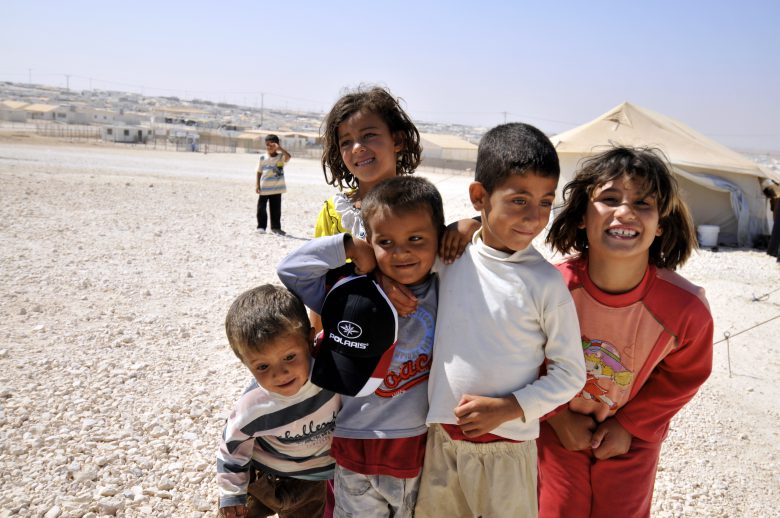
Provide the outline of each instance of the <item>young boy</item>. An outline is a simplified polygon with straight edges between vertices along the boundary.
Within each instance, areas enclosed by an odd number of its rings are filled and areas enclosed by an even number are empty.
[[[577,317],[573,302],[559,272],[541,256],[530,243],[546,226],[553,202],[559,174],[558,155],[547,137],[533,126],[517,123],[498,126],[484,135],[479,147],[474,181],[468,188],[473,207],[481,213],[482,225],[460,259],[440,268],[440,302],[428,392],[430,408],[426,422],[431,425],[415,517],[499,516],[537,516],[537,465],[535,440],[539,429],[539,418],[570,399],[584,386],[585,374]],[[546,374],[540,377],[539,370],[546,362]]]
[[[270,206],[271,232],[281,235],[287,234],[281,229],[281,197],[286,191],[284,175],[284,166],[291,158],[290,152],[281,147],[279,137],[273,134],[268,134],[265,139],[266,152],[260,156],[256,172],[256,192],[259,196],[257,207],[257,231],[265,234],[268,220],[266,205]]]
[[[323,315],[323,336],[337,336],[343,322],[358,342],[361,329],[344,319],[330,317],[330,293],[326,299],[326,273],[351,259],[357,272],[369,272],[376,266],[382,274],[410,289],[418,300],[417,310],[410,315],[399,319],[397,340],[391,363],[379,387],[365,397],[342,397],[343,406],[337,418],[331,453],[336,460],[334,516],[411,517],[416,499],[426,439],[427,387],[437,308],[438,279],[431,273],[444,223],[442,199],[436,188],[421,177],[399,176],[383,181],[372,189],[362,201],[361,210],[368,242],[344,234],[314,239],[286,258],[277,269],[283,283],[300,296],[308,307]],[[321,360],[318,349],[315,365]]]
[[[254,380],[237,402],[226,423],[217,456],[217,481],[220,491],[220,517],[267,517],[278,513],[280,518],[322,516],[325,504],[327,479],[333,478],[334,461],[330,455],[330,443],[341,398],[336,394],[321,389],[309,382],[310,354],[313,335],[305,307],[299,298],[285,288],[266,284],[243,293],[231,305],[225,323],[228,340],[233,351],[252,374]]]

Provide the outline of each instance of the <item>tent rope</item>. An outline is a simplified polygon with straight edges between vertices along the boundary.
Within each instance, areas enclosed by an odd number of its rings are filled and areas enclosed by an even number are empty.
[[[729,378],[732,378],[732,373],[730,351],[730,339],[753,329],[765,324],[778,318],[780,318],[780,314],[779,314],[762,322],[755,324],[748,328],[742,330],[733,334],[728,331],[723,332],[724,339],[718,341],[713,343],[714,346],[725,341],[727,345],[727,359],[729,374]]]
[[[754,293],[753,296],[752,300],[753,302],[762,301],[768,299],[769,295],[778,291],[780,291],[780,287],[777,288],[764,294],[757,296]]]
[[[748,328],[742,330],[733,334],[728,331],[723,332],[724,337],[723,339],[713,343],[713,346],[728,340],[755,328],[765,324],[778,318],[780,318],[780,314],[777,315],[766,320],[762,322],[755,324]]]

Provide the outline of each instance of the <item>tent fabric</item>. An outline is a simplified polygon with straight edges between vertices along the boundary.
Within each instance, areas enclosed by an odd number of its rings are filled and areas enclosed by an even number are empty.
[[[766,177],[780,182],[780,174],[759,165],[731,149],[708,138],[676,120],[629,103],[624,102],[596,119],[551,138],[561,159],[561,187],[572,178],[582,159],[595,155],[615,145],[634,146],[657,148],[663,152],[681,183],[683,195],[691,210],[695,225],[718,225],[720,229],[720,243],[749,247],[756,235],[768,233],[768,204],[759,184]]]

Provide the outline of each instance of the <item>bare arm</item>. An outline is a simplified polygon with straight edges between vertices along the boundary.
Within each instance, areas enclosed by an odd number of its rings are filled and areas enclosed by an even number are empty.
[[[595,458],[602,460],[627,453],[630,449],[633,437],[615,418],[608,418],[598,426],[593,435],[592,445]]]
[[[352,261],[356,265],[355,272],[360,275],[368,273],[372,271],[376,268],[376,259],[373,249],[369,243],[363,239],[355,238],[348,234],[344,234],[344,246],[346,257]]]
[[[517,400],[513,395],[501,397],[491,397],[468,395],[464,395],[454,410],[457,419],[456,423],[467,437],[476,437],[490,432],[505,422],[517,418],[524,419],[524,412]]]
[[[560,442],[567,450],[574,451],[583,450],[593,446],[593,432],[596,428],[597,424],[593,418],[589,416],[570,411],[567,407],[546,420],[553,429]]]
[[[456,259],[460,257],[476,232],[481,226],[481,221],[472,218],[457,221],[448,225],[441,239],[439,250],[439,254],[442,260],[446,264],[451,264]]]

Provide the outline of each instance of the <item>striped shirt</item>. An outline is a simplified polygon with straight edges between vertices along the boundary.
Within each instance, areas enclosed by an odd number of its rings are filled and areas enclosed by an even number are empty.
[[[285,164],[283,153],[278,153],[273,157],[263,153],[260,157],[257,169],[258,179],[260,194],[265,196],[286,193],[286,187],[283,168]]]
[[[340,406],[340,397],[336,394],[321,389],[308,381],[295,395],[287,397],[268,392],[253,381],[237,402],[227,421],[217,455],[217,481],[220,492],[220,507],[245,505],[251,467],[272,475],[310,480],[321,480],[332,478],[334,461],[330,455],[331,441],[335,425],[335,418]]]

